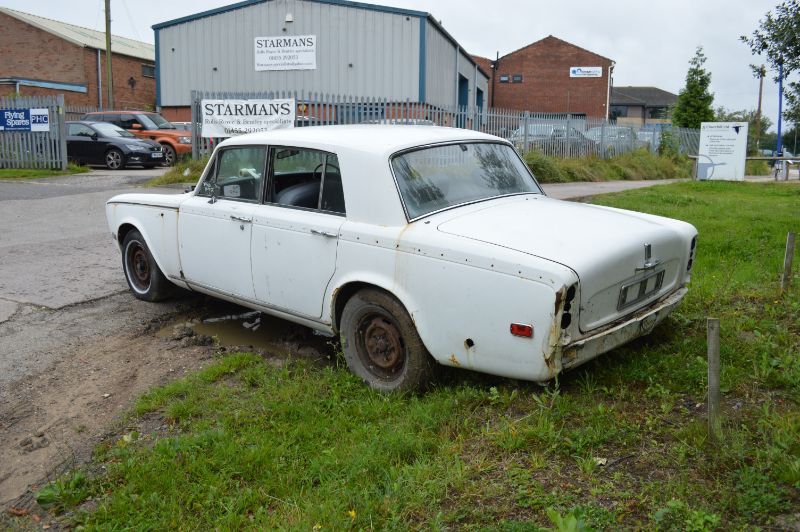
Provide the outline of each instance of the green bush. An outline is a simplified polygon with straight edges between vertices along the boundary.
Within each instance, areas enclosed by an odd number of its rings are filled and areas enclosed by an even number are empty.
[[[153,179],[147,182],[147,186],[157,186],[173,184],[195,184],[199,179],[210,157],[206,156],[198,160],[193,160],[190,158],[185,158],[178,161],[171,169],[161,176]]]
[[[663,156],[654,154],[645,148],[606,159],[592,157],[565,159],[546,156],[540,152],[532,151],[525,154],[524,160],[539,181],[543,183],[626,180],[666,179],[691,177],[693,165],[689,158],[682,156]]]
[[[745,175],[752,176],[766,176],[771,174],[772,170],[767,162],[763,160],[751,160],[746,162],[745,171]]]

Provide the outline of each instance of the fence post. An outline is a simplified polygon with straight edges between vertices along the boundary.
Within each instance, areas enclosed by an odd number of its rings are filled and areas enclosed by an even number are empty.
[[[529,114],[526,110],[523,114],[523,147],[522,152],[523,154],[528,151],[529,141]]]
[[[781,294],[784,294],[789,288],[792,275],[792,266],[795,247],[795,233],[790,231],[787,235],[783,274],[781,280]]]
[[[653,154],[657,154],[658,150],[656,144],[657,134],[657,130],[655,129],[654,128],[652,134],[651,151]]]
[[[65,120],[66,120],[64,105],[64,98],[63,94],[58,95],[56,100],[58,117],[58,131],[59,141],[60,169],[63,171],[67,170],[68,165],[66,137],[67,131]]]
[[[708,367],[708,398],[707,402],[708,428],[709,437],[716,443],[720,442],[721,436],[720,403],[720,326],[719,319],[715,318],[707,318],[707,345]]]
[[[199,137],[196,126],[197,120],[197,91],[193,90],[191,92],[191,109],[192,154],[192,159],[197,161],[199,152]]]
[[[600,148],[601,154],[600,153],[601,158],[605,159],[607,158],[606,141],[606,121],[601,122]]]
[[[571,157],[571,140],[570,142],[571,136],[571,113],[567,113],[566,130],[565,134],[566,148],[566,157]]]

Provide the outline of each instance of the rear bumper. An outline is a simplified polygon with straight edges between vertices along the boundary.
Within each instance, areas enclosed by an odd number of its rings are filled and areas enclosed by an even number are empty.
[[[655,327],[659,323],[668,316],[681,301],[687,293],[687,288],[682,287],[656,302],[651,306],[641,309],[621,323],[613,324],[587,337],[562,347],[561,364],[563,369],[573,368],[636,338],[650,333]]]

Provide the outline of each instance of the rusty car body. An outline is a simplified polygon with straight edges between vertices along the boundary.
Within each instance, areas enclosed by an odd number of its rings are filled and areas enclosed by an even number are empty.
[[[349,368],[378,391],[417,390],[429,383],[436,363],[498,375],[542,382],[650,331],[672,311],[686,293],[696,249],[696,228],[681,221],[629,211],[548,198],[509,142],[483,133],[443,127],[363,125],[307,127],[238,136],[217,146],[196,188],[186,194],[124,194],[107,201],[107,216],[112,237],[121,250],[126,279],[136,297],[153,301],[167,296],[171,285],[208,294],[292,321],[328,335],[339,335]]]

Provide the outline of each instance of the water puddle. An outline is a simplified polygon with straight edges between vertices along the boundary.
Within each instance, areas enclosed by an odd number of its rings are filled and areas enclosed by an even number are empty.
[[[216,345],[228,347],[240,346],[263,350],[278,355],[290,356],[296,355],[314,358],[329,357],[335,354],[335,347],[330,344],[335,339],[315,334],[311,329],[255,311],[249,311],[239,308],[221,308],[213,310],[203,317],[190,320],[186,322],[167,326],[156,334],[160,337],[180,340],[189,335],[185,329],[189,328],[197,337],[211,337]]]

